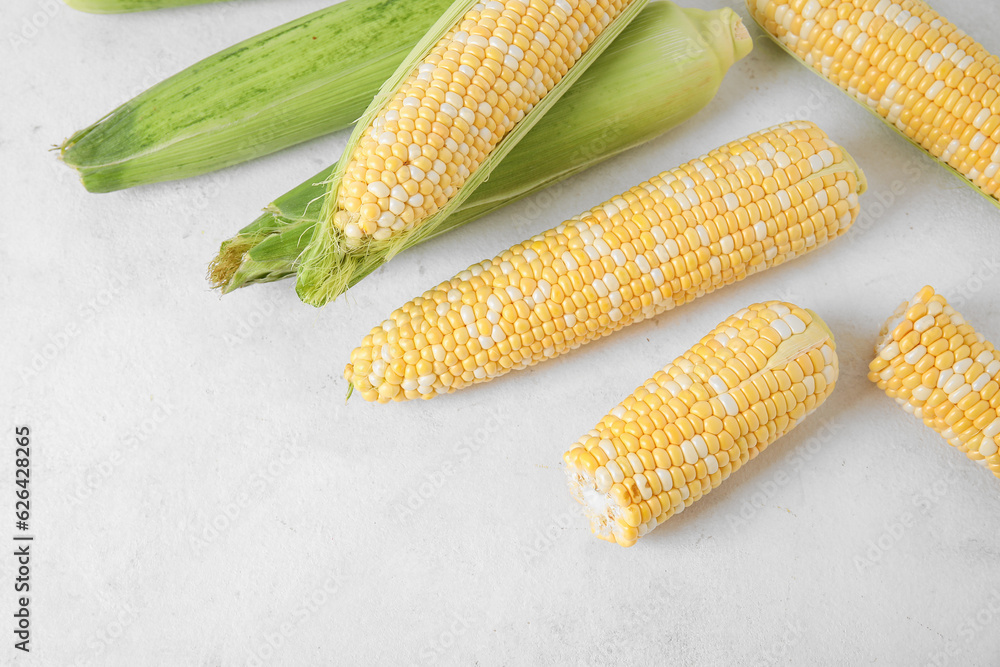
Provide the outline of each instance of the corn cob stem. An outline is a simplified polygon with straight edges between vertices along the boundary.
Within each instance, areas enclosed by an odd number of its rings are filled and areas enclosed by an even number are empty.
[[[687,352],[650,378],[619,404],[564,455],[571,493],[586,509],[594,535],[626,547],[715,488],[739,468],[792,428],[820,405],[833,390],[839,372],[833,334],[814,312],[775,301],[748,306],[722,323]]]
[[[1000,196],[1000,60],[920,0],[790,0],[746,0],[751,15],[778,44],[833,83],[976,188],[996,205]]]
[[[730,66],[750,52],[753,43],[738,16],[728,8],[710,12],[681,8],[671,2],[655,1],[650,4],[510,154],[462,206],[441,223],[435,233],[442,233],[477,218],[667,131],[698,112],[712,99]],[[294,274],[296,261],[307,245],[319,216],[326,183],[333,170],[330,166],[273,202],[258,219],[223,244],[210,269],[210,281],[225,293],[252,283],[282,279]],[[373,252],[345,281],[350,287],[386,261],[386,252]],[[416,244],[411,237],[405,248]]]
[[[910,413],[920,418],[953,446],[984,466],[1000,479],[1000,352],[980,334],[931,287],[927,285],[911,300],[902,304],[882,328],[876,348],[876,356],[870,365],[869,379]]]
[[[518,0],[480,2],[458,0],[418,45],[361,118],[334,173],[322,212],[322,224],[318,224],[298,268],[296,291],[303,301],[319,307],[347,289],[349,276],[370,251],[384,249],[389,258],[401,250],[411,234],[422,240],[434,234],[434,229],[466,200],[507,154],[645,6],[648,0],[539,0],[529,6]]]
[[[63,0],[70,7],[77,10],[91,13],[104,14],[133,12],[216,2],[221,0]]]
[[[729,144],[676,169],[658,175],[599,206],[467,270],[402,306],[371,331],[353,352],[344,374],[366,400],[383,402],[432,397],[542,361],[810,251],[845,232],[858,214],[858,194],[865,189],[862,173],[847,153],[812,123],[800,121],[777,126]]]
[[[62,161],[77,170],[85,187],[92,192],[108,192],[133,186],[193,176],[249,160],[351,125],[364,111],[374,95],[440,14],[448,8],[451,0],[347,0],[252,37],[199,62],[147,90],[65,141],[61,147]]]

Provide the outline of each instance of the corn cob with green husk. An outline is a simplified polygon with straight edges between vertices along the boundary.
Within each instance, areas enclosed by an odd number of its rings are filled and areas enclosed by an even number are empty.
[[[236,164],[347,127],[362,114],[381,85],[450,4],[450,0],[346,0],[246,40],[201,61],[145,91],[66,140],[61,148],[61,159],[78,171],[85,187],[92,192],[107,192],[144,184],[189,177]]]
[[[752,41],[736,14],[727,8],[710,12],[681,8],[668,1],[652,1],[528,135],[498,166],[489,179],[437,228],[437,234],[452,229],[656,136],[695,114],[711,100],[730,66],[751,51]],[[271,204],[262,216],[223,244],[211,268],[211,282],[225,292],[257,282],[267,282],[291,276],[318,220],[326,182],[333,169],[332,165]],[[375,254],[348,278],[351,286],[384,263],[386,254]]]
[[[1000,60],[920,0],[746,0],[751,15],[777,43],[818,72],[972,185],[997,205],[1000,194]]]
[[[646,4],[647,0],[508,0],[457,0],[420,42],[384,86],[357,125],[330,179],[320,218],[298,267],[296,290],[302,300],[316,306],[323,305],[346,289],[352,274],[375,252],[390,257],[403,248],[409,237],[428,238],[439,224],[457,209]]]
[[[382,402],[432,398],[551,358],[761,271],[812,251],[844,233],[858,216],[858,194],[866,189],[863,174],[850,156],[812,123],[799,121],[770,128],[728,144],[672,170],[665,171],[594,208],[462,272],[400,307],[370,332],[352,353],[344,376],[365,400]]]
[[[132,12],[207,3],[221,0],[63,0],[70,7],[82,11],[101,14],[120,13]]]
[[[625,547],[704,496],[820,406],[833,391],[838,375],[838,362],[833,334],[816,314],[787,303],[773,301],[749,306],[728,318],[684,354],[651,377],[614,408],[564,455],[572,495],[585,507],[594,535]]]

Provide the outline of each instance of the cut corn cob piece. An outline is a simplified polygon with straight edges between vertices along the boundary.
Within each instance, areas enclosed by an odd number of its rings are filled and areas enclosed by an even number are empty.
[[[980,462],[1000,479],[1000,352],[980,334],[930,286],[925,286],[912,300],[903,303],[881,329],[875,357],[870,366],[869,379],[910,413],[919,418],[972,460]]]
[[[520,0],[490,1],[458,0],[386,84],[358,124],[331,179],[322,215],[298,268],[297,293],[307,304],[323,305],[346,288],[341,269],[345,250],[356,250],[353,261],[373,243],[390,246],[390,256],[401,249],[408,233],[421,229],[432,235],[434,226],[453,212],[646,4],[645,0],[536,0],[527,5]]]
[[[718,486],[732,473],[794,427],[822,403],[833,390],[839,372],[833,335],[816,314],[788,303],[773,301],[749,306],[724,321],[696,345],[654,375],[608,413],[564,455],[571,493],[584,506],[595,535],[626,547]]]
[[[344,375],[366,400],[383,402],[431,397],[492,378],[554,356],[809,251],[844,233],[858,214],[858,193],[864,190],[863,174],[848,154],[812,123],[800,121],[780,125],[731,143],[673,170],[660,174],[597,207],[470,268],[396,310],[353,351]]]
[[[133,12],[214,2],[221,0],[63,0],[68,6],[77,10],[92,13],[104,14]]]
[[[362,114],[382,84],[450,4],[450,0],[346,0],[250,38],[202,60],[150,88],[66,140],[60,149],[63,161],[78,171],[84,186],[91,192],[107,192],[139,185],[189,177],[236,164],[348,126]]]
[[[979,189],[996,203],[1000,192],[1000,60],[920,0],[829,0],[822,2],[815,0],[746,0],[752,16],[777,42]]]
[[[753,42],[738,16],[728,8],[708,12],[681,8],[671,2],[659,0],[650,3],[580,79],[494,170],[489,179],[435,230],[439,234],[477,218],[667,131],[698,112],[713,98],[730,66],[751,51]],[[331,166],[275,201],[256,221],[225,242],[210,269],[212,284],[226,292],[246,285],[277,280],[294,274],[297,258],[302,254],[317,220]],[[344,282],[350,287],[386,261],[386,254],[372,251]]]

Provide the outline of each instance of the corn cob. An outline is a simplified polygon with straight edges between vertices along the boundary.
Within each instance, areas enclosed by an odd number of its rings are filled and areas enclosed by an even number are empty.
[[[979,189],[996,203],[1000,193],[1000,60],[920,0],[792,0],[746,0],[752,16],[777,42]]]
[[[870,365],[869,379],[910,413],[915,415],[971,459],[982,464],[1000,479],[1000,352],[980,334],[931,287],[927,285],[911,300],[902,304],[882,328],[876,348],[876,356]]]
[[[602,160],[659,135],[695,114],[713,98],[730,66],[751,51],[752,42],[738,16],[728,8],[707,12],[695,9],[683,9],[670,2],[658,0],[650,3],[578,81],[495,169],[490,178],[435,230],[443,233],[578,172]],[[295,274],[295,264],[308,242],[320,212],[320,202],[333,167],[329,167],[272,203],[261,217],[223,244],[209,272],[214,286],[227,292],[245,285],[276,280]],[[372,253],[345,282],[352,286],[386,261],[385,253]]]
[[[388,247],[390,256],[399,250],[409,232],[433,233],[434,226],[453,212],[646,4],[645,0],[533,0],[528,5],[519,0],[477,2],[473,0],[457,0],[386,84],[357,125],[344,154],[332,176],[321,218],[298,268],[296,290],[302,300],[313,305],[323,305],[346,288],[343,267],[345,251],[354,251],[348,262],[352,264],[364,256],[370,246]]]
[[[147,90],[66,140],[60,148],[63,161],[78,171],[85,187],[92,192],[108,192],[138,185],[190,177],[267,154],[351,125],[364,111],[377,91],[441,14],[450,6],[450,0],[346,0],[248,39],[199,62]]]
[[[858,213],[858,194],[864,190],[863,174],[848,154],[811,122],[795,122],[777,126],[731,143],[673,170],[660,174],[593,209],[469,269],[397,309],[353,351],[344,375],[366,400],[383,402],[432,397],[492,378],[554,356],[809,251],[844,233]]]
[[[104,14],[132,12],[213,2],[217,2],[221,0],[63,0],[69,7],[81,11],[92,13]]]
[[[630,547],[637,539],[705,495],[817,408],[833,390],[839,370],[833,335],[816,314],[787,303],[774,301],[750,306],[728,318],[683,355],[655,374],[612,410],[564,455],[571,493],[585,507],[595,536]]]

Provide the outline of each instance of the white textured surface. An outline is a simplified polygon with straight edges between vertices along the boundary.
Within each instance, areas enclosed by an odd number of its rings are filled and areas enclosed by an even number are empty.
[[[322,0],[257,0],[119,17],[80,15],[50,0],[17,0],[0,8],[0,173],[5,211],[0,233],[0,416],[0,540],[10,539],[14,424],[30,424],[34,446],[34,652],[15,656],[11,646],[12,558],[0,548],[0,664],[68,665],[571,664],[785,664],[1000,665],[1000,482],[950,448],[864,379],[876,332],[898,303],[931,282],[981,330],[1000,344],[1000,212],[759,34],[755,53],[733,68],[719,96],[698,118],[659,140],[556,188],[551,205],[529,200],[408,253],[323,311],[301,305],[287,282],[246,289],[220,300],[204,283],[205,266],[221,240],[253,218],[260,206],[339,156],[344,133],[210,176],[107,195],[88,195],[47,149],[144,87],[223,46],[325,5]],[[854,231],[823,250],[540,366],[435,401],[386,406],[344,401],[342,368],[353,345],[390,310],[436,282],[649,176],[751,131],[797,116],[815,120],[853,153],[871,185]],[[821,313],[838,337],[842,374],[838,390],[817,414],[699,503],[627,550],[594,540],[566,490],[560,455],[619,399],[731,312],[768,297],[790,300]],[[938,0],[937,7],[1000,53],[1000,9],[974,0]],[[14,45],[27,19],[52,14],[35,36]],[[895,187],[897,203],[878,209]]]

